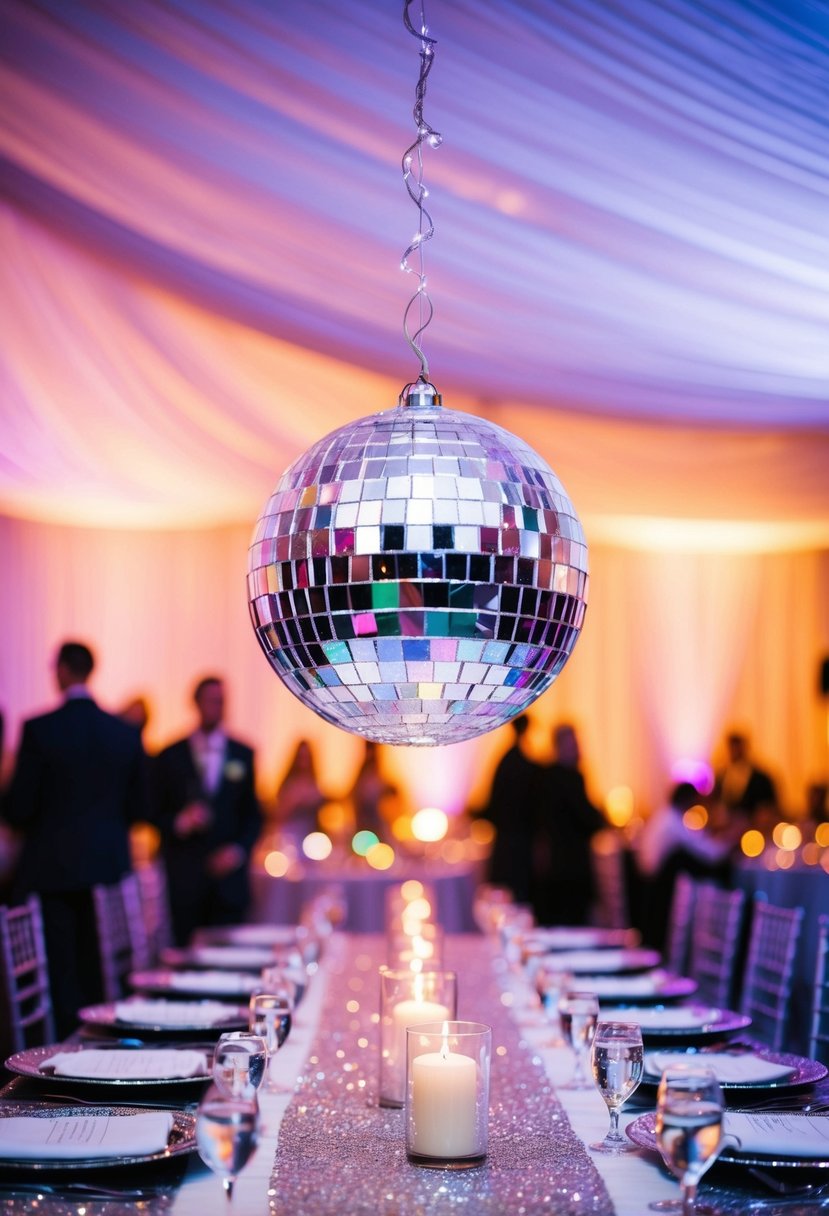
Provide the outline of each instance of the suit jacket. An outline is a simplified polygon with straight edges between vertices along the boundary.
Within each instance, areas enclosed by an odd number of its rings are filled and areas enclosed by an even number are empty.
[[[241,845],[248,856],[261,831],[261,814],[255,791],[254,756],[252,749],[240,741],[227,738],[219,785],[211,795],[204,789],[188,737],[177,741],[158,754],[153,764],[153,804],[152,819],[161,833],[162,847],[170,878],[171,898],[201,889],[211,882],[204,869],[207,856],[220,845],[230,843]],[[178,812],[191,801],[203,801],[212,811],[213,819],[206,831],[181,838],[174,833],[173,823]],[[230,904],[245,906],[248,891],[246,866],[218,880],[223,896]]]
[[[130,870],[129,825],[148,816],[146,758],[137,729],[100,709],[90,698],[68,699],[59,709],[25,722],[15,770],[4,809],[4,818],[22,833],[23,841],[14,891],[17,898],[32,892],[63,892],[87,890],[96,883],[114,883]]]

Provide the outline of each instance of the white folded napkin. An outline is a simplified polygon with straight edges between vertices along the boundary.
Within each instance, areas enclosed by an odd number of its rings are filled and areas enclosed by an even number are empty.
[[[665,981],[666,973],[660,970],[640,975],[625,976],[579,975],[578,985],[602,998],[628,997],[632,999],[639,997],[657,995]]]
[[[148,1156],[166,1149],[173,1124],[173,1115],[163,1110],[126,1115],[104,1114],[59,1115],[54,1117],[16,1116],[0,1120],[0,1158],[30,1160],[76,1160],[104,1158]]]
[[[260,985],[260,978],[243,973],[211,970],[212,971],[184,971],[170,973],[169,986],[174,989],[182,991],[196,992],[249,993]]]
[[[205,1053],[193,1050],[157,1049],[115,1049],[86,1049],[75,1052],[60,1052],[43,1061],[38,1068],[44,1071],[52,1071],[59,1076],[113,1080],[167,1079],[207,1076],[207,1062]]]
[[[729,1110],[724,1113],[723,1124],[724,1133],[737,1143],[737,1151],[742,1154],[757,1153],[767,1155],[777,1154],[796,1159],[805,1158],[829,1160],[829,1117],[818,1115],[804,1115],[781,1112],[740,1112]]]
[[[115,1004],[115,1019],[127,1025],[140,1026],[184,1027],[198,1029],[229,1022],[239,1017],[237,1006],[208,1001],[186,1002],[134,998]]]
[[[264,947],[237,945],[195,946],[189,954],[192,961],[204,966],[215,967],[232,967],[261,969],[272,963],[274,959],[273,951]]]
[[[679,1052],[655,1052],[645,1054],[645,1072],[653,1076],[660,1076],[665,1069],[679,1065],[704,1067],[713,1070],[719,1082],[727,1084],[756,1084],[778,1080],[793,1074],[795,1069],[785,1064],[772,1062],[750,1052],[735,1054],[724,1052],[709,1052],[690,1054]]]
[[[668,1008],[629,1007],[615,1010],[605,1009],[600,1011],[599,1021],[619,1020],[637,1022],[644,1030],[651,1029],[680,1030],[697,1028],[718,1020],[722,1012],[714,1008],[695,1008],[679,1006]]]

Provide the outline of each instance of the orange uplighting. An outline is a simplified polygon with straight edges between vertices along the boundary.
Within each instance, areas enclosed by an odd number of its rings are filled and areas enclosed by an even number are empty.
[[[384,843],[377,843],[368,849],[365,855],[366,862],[373,868],[380,871],[387,870],[394,864],[395,856],[393,849],[388,845]]]
[[[740,841],[740,846],[743,853],[747,857],[758,857],[762,855],[765,847],[765,841],[762,833],[755,829],[750,829],[743,834]]]
[[[608,820],[615,827],[624,827],[629,823],[633,815],[634,807],[633,791],[628,786],[621,785],[611,788],[605,799],[605,808]]]
[[[446,836],[449,825],[448,817],[445,812],[438,808],[429,807],[419,810],[413,817],[411,826],[412,832],[416,839],[424,843],[442,840]]]
[[[708,813],[705,807],[700,804],[688,808],[683,815],[683,824],[691,830],[700,830],[704,829],[708,822]]]
[[[802,842],[802,832],[796,825],[782,822],[776,825],[773,831],[772,836],[774,842],[780,849],[790,851],[798,849]]]
[[[283,853],[275,850],[269,853],[265,856],[263,864],[266,871],[271,877],[284,877],[291,865],[290,859]]]
[[[305,837],[302,842],[302,850],[306,857],[312,860],[322,861],[329,857],[333,847],[330,839],[324,832],[312,832]]]

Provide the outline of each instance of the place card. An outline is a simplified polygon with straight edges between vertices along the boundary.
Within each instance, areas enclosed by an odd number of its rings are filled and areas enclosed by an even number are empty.
[[[259,978],[243,973],[212,970],[208,971],[186,971],[170,973],[168,979],[169,987],[177,990],[195,992],[238,993],[252,993],[260,984]]]
[[[645,1072],[657,1078],[666,1068],[679,1066],[704,1067],[712,1069],[719,1083],[739,1085],[761,1084],[778,1080],[793,1075],[795,1070],[792,1066],[768,1060],[751,1052],[742,1053],[710,1052],[689,1054],[682,1052],[653,1052],[645,1055]]]
[[[76,1052],[59,1052],[39,1064],[40,1071],[52,1072],[57,1076],[96,1079],[104,1081],[182,1079],[207,1076],[207,1059],[204,1053],[196,1050],[148,1049],[86,1049]]]
[[[127,1001],[115,1003],[115,1019],[124,1024],[134,1026],[154,1026],[198,1029],[230,1022],[239,1017],[238,1007],[217,1002],[178,1002],[159,1000],[131,999]]]
[[[127,1156],[131,1157],[146,1156],[163,1151],[167,1146],[173,1123],[173,1115],[163,1110],[129,1115],[101,1114],[30,1116],[11,1116],[0,1121],[0,1158],[31,1160],[79,1160]]]
[[[784,1155],[790,1158],[829,1159],[829,1117],[817,1115],[802,1115],[793,1113],[764,1111],[750,1112],[738,1112],[729,1110],[725,1112],[723,1120],[723,1132],[742,1154]]]

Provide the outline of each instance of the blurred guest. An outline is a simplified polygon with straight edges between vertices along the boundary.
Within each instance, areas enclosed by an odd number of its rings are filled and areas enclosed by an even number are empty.
[[[303,738],[298,743],[287,769],[278,787],[276,798],[276,815],[280,830],[286,836],[294,840],[299,845],[306,835],[316,830],[318,811],[327,799],[319,787],[313,753],[309,742]]]
[[[187,944],[194,929],[202,925],[240,922],[244,917],[249,903],[248,858],[261,829],[261,814],[255,791],[254,754],[248,745],[229,737],[223,729],[225,698],[223,681],[214,675],[200,680],[193,695],[199,721],[193,733],[162,750],[153,762],[153,806],[151,819],[161,833],[161,848],[167,870],[174,934],[178,944]]]
[[[692,784],[683,781],[672,789],[668,802],[653,812],[637,838],[635,859],[637,872],[643,881],[640,895],[641,929],[646,943],[660,950],[663,946],[675,881],[678,873],[684,872],[696,877],[707,877],[724,884],[729,878],[729,857],[738,837],[740,825],[734,824],[724,835],[714,836],[703,827],[695,829],[686,824],[685,813],[700,802],[699,793]]]
[[[554,763],[541,769],[536,788],[536,825],[533,856],[532,903],[536,918],[542,924],[579,925],[586,924],[594,893],[590,847],[591,836],[608,825],[603,816],[587,795],[584,777],[579,769],[580,749],[577,734],[572,724],[558,724],[553,731]]]
[[[487,808],[485,814],[497,830],[488,870],[488,882],[505,886],[512,890],[515,901],[524,904],[531,899],[531,879],[535,817],[534,799],[541,766],[526,755],[522,743],[531,719],[525,714],[521,714],[509,723],[513,733],[513,743],[498,762],[493,777]]]
[[[55,668],[56,681],[65,701],[58,710],[26,721],[5,810],[6,820],[21,832],[22,846],[14,891],[16,902],[35,892],[42,902],[50,981],[58,1034],[61,1038],[76,1028],[78,1008],[101,999],[100,963],[91,888],[96,884],[113,884],[130,870],[129,825],[147,817],[146,761],[137,729],[98,708],[86,687],[95,662],[88,646],[71,640],[60,647]]]
[[[388,834],[386,820],[382,812],[383,802],[397,794],[397,787],[386,779],[380,771],[378,744],[366,739],[364,746],[364,757],[349,795],[354,810],[356,830],[365,830],[373,832],[383,842]]]
[[[137,728],[142,735],[149,721],[149,705],[144,697],[138,696],[127,702],[118,713],[119,717]]]
[[[764,770],[755,764],[751,758],[748,738],[741,732],[733,731],[726,738],[728,757],[727,763],[717,775],[713,795],[730,813],[749,818],[753,826],[762,827],[774,824],[779,816],[776,788],[772,777]]]

